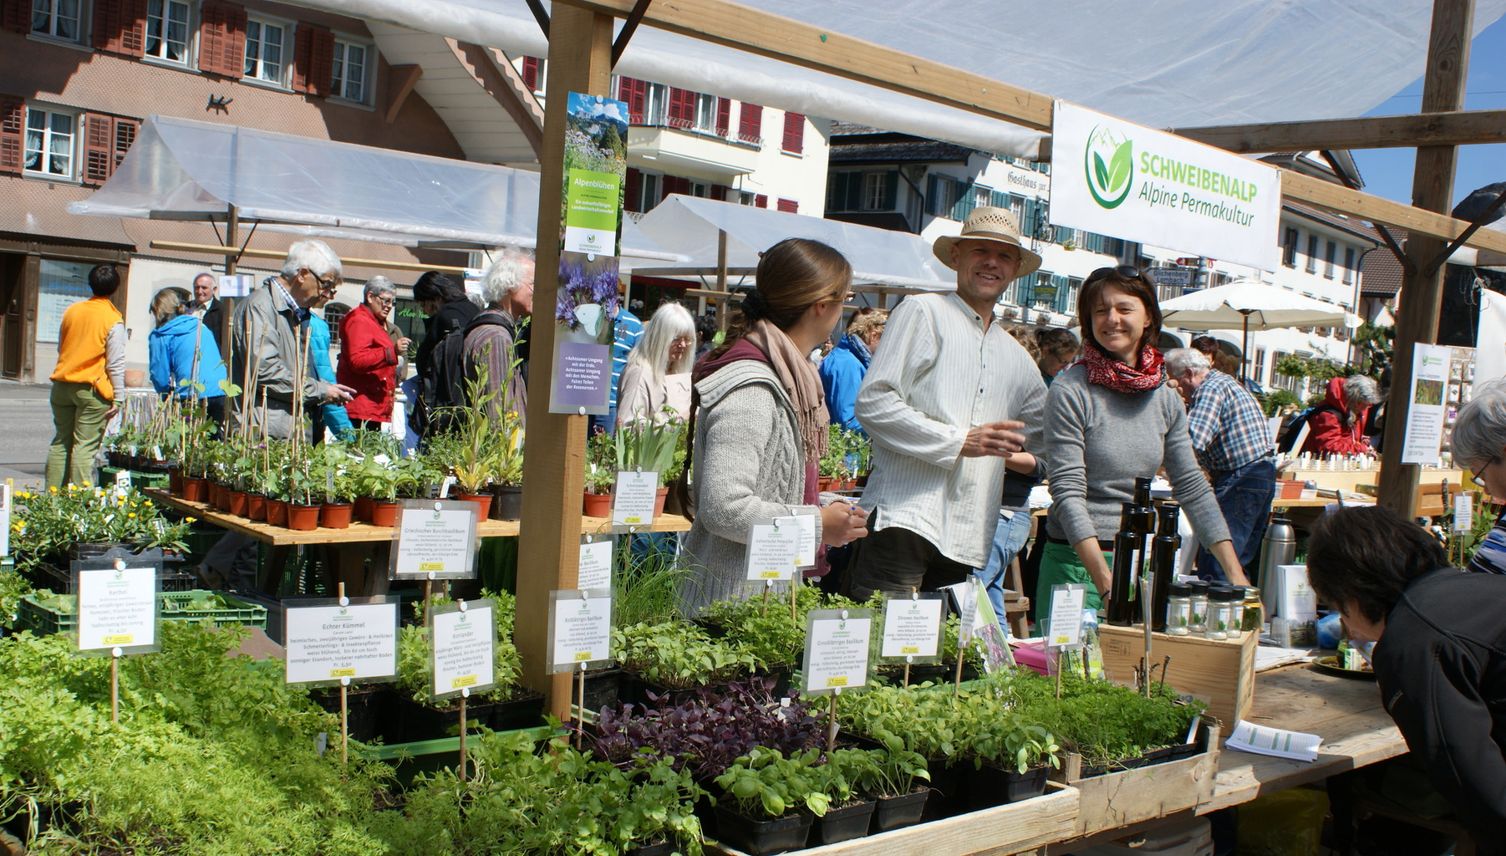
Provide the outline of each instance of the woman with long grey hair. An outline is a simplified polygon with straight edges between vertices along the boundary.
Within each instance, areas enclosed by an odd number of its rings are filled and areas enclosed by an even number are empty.
[[[617,421],[619,427],[637,421],[652,420],[659,423],[687,418],[691,397],[690,375],[696,343],[695,321],[688,310],[678,303],[665,303],[657,309],[630,353],[619,382]]]

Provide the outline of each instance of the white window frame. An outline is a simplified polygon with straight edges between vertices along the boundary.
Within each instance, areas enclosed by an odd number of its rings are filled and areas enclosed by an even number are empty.
[[[23,129],[22,152],[23,175],[55,181],[79,182],[81,139],[83,131],[81,125],[81,115],[78,111],[41,104],[27,103],[24,108],[26,112]],[[54,116],[68,117],[71,125],[67,172],[62,174],[43,169],[33,169],[26,166],[28,155],[33,150],[30,144],[32,129],[32,116],[35,111],[47,115],[46,126],[42,131],[40,152],[45,164],[55,132],[52,127]]]
[[[331,98],[347,103],[368,106],[373,103],[375,84],[375,65],[372,61],[377,51],[373,42],[337,33],[334,37],[334,51],[331,64]],[[348,98],[344,91],[345,81],[335,79],[335,68],[339,66],[342,70],[346,67],[348,50],[353,47],[360,48],[364,54],[362,69],[361,98]]]
[[[161,31],[158,47],[159,53],[153,53],[146,47],[151,38],[150,34],[152,21],[151,6],[155,0],[148,0],[143,47],[145,60],[177,67],[188,67],[194,54],[194,39],[196,34],[194,5],[186,0],[162,0]],[[180,58],[175,59],[165,55],[166,47],[170,42],[167,36],[167,29],[171,19],[170,13],[175,5],[181,7],[184,12],[183,22],[184,31]]]
[[[660,173],[640,172],[639,199],[637,200],[639,210],[646,212],[652,209],[662,198],[662,191],[663,177]]]
[[[669,96],[669,87],[663,84],[648,82],[645,87],[644,96],[643,123],[648,126],[662,126],[666,124],[668,116]]]
[[[867,172],[862,174],[863,185],[861,193],[861,210],[868,211],[881,211],[890,210],[884,206],[888,172]]]
[[[256,24],[263,37],[257,40],[258,45],[257,56],[254,61],[257,65],[254,74],[243,74],[242,79],[247,82],[284,89],[288,89],[292,63],[290,62],[292,35],[295,23],[276,18],[259,14],[247,16],[245,54],[245,61],[251,61],[251,27]],[[281,32],[278,76],[274,79],[263,76],[265,62],[262,56],[262,48],[266,44],[265,31],[268,26],[280,28]]]
[[[696,93],[696,99],[693,129],[698,132],[716,134],[716,124],[718,100],[717,96],[704,93]]]
[[[30,18],[28,25],[30,34],[40,38],[59,41],[69,44],[83,44],[85,36],[87,19],[85,0],[73,0],[75,7],[75,16],[73,20],[76,35],[71,37],[58,34],[58,21],[62,20],[58,13],[58,5],[64,0],[42,0],[48,4],[49,11],[44,13],[47,17],[47,26],[42,30],[37,30],[34,25],[37,13],[35,9],[35,0],[30,0],[29,4],[32,8],[29,14]]]

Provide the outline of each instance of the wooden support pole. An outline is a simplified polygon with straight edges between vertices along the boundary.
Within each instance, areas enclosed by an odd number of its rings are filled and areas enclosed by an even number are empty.
[[[568,92],[608,93],[613,20],[609,15],[594,14],[572,6],[556,5],[553,12],[547,69],[549,98],[546,106],[544,144],[541,160],[535,299],[540,321],[530,327],[531,349],[528,406],[529,452],[524,463],[524,503],[520,525],[516,636],[524,667],[524,683],[546,693],[546,710],[563,721],[570,719],[571,673],[548,674],[548,623],[550,591],[575,588],[578,580],[586,417],[549,413],[555,333],[552,310],[557,296],[562,207],[563,165]]]
[[[1392,389],[1401,392],[1391,396],[1386,420],[1392,428],[1392,440],[1384,445],[1377,501],[1404,517],[1411,517],[1416,503],[1419,465],[1402,463],[1403,441],[1411,409],[1410,392],[1415,344],[1436,342],[1442,297],[1443,265],[1435,263],[1446,243],[1435,236],[1412,234],[1405,245],[1408,263],[1403,277],[1396,330]],[[1422,104],[1423,112],[1457,111],[1463,104],[1474,8],[1474,0],[1435,0]],[[1413,191],[1413,206],[1438,213],[1451,209],[1457,150],[1451,145],[1421,147],[1417,150]]]
[[[718,254],[716,290],[725,295],[728,290],[727,244],[728,238],[726,230],[718,230]],[[727,328],[729,311],[732,306],[724,301],[717,304],[717,323],[719,331],[725,332]]]
[[[1506,110],[1429,112],[1407,115],[1265,123],[1167,129],[1172,133],[1238,153],[1255,153],[1347,149],[1368,149],[1433,145],[1462,145],[1506,142]]]
[[[229,205],[227,213],[225,240],[223,249],[226,275],[235,275],[240,255],[236,245],[239,228],[239,216],[237,206]],[[235,309],[236,299],[220,297],[226,303],[220,315],[219,329],[213,331],[219,345],[222,359],[227,366],[231,365],[232,356],[231,327]]]

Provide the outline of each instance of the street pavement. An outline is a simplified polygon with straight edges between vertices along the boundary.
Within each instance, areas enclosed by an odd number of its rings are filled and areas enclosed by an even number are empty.
[[[0,482],[7,478],[14,479],[17,487],[37,487],[43,483],[45,458],[53,434],[51,413],[48,399],[50,384],[24,384],[11,381],[0,381]]]

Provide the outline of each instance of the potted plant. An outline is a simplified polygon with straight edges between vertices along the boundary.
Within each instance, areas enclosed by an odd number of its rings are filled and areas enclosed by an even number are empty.
[[[883,750],[874,750],[870,757],[874,764],[863,769],[860,775],[860,784],[864,792],[874,796],[877,802],[873,819],[875,832],[882,832],[918,823],[923,815],[924,808],[930,792],[930,775],[925,757],[906,748],[902,739],[889,733],[881,741]]]
[[[315,482],[305,462],[303,465],[293,465],[287,472],[287,528],[298,531],[312,531],[318,527],[319,513],[322,503],[315,502],[316,492]]]
[[[677,620],[655,623],[640,623],[615,629],[612,648],[621,666],[658,696],[667,696],[675,701],[684,700],[687,692],[698,687],[723,683],[748,676],[761,663],[739,644],[728,639],[713,640],[702,628]]]
[[[614,441],[611,435],[599,430],[588,438],[584,471],[584,485],[583,514],[589,517],[610,517],[617,470],[615,468],[616,454]]]
[[[492,446],[494,473],[493,492],[496,498],[492,507],[492,518],[502,520],[517,520],[521,518],[524,451],[524,432],[521,419],[516,412],[509,410],[503,412]]]
[[[457,484],[458,498],[471,502],[476,506],[480,520],[488,519],[494,496],[486,490],[495,475],[497,432],[492,410],[499,394],[491,388],[489,370],[484,361],[477,361],[475,374],[466,380],[466,396],[469,406],[453,408],[452,419],[456,441],[455,458],[450,462]]]
[[[825,763],[813,769],[821,789],[830,801],[827,810],[816,818],[812,832],[813,839],[823,845],[835,844],[867,835],[876,808],[876,799],[864,790],[864,783],[872,778],[879,764],[879,757],[885,754],[880,750],[846,748],[827,752]]]
[[[971,805],[977,809],[1001,803],[1011,803],[1039,796],[1044,792],[1049,769],[1060,767],[1060,747],[1055,737],[1042,726],[1025,721],[1021,716],[994,705],[983,705],[970,711],[989,720],[972,722],[964,750],[972,756],[974,768],[969,791]]]
[[[832,801],[824,790],[822,777],[814,771],[820,761],[820,752],[813,749],[786,756],[777,749],[758,747],[739,759],[714,781],[720,792],[716,806],[719,834],[728,843],[750,854],[768,854],[804,848],[814,817],[825,815]]]
[[[668,487],[684,422],[676,417],[669,416],[662,421],[652,420],[639,420],[619,427],[611,437],[616,472],[631,471],[652,472],[658,475],[659,486],[656,493],[655,516],[662,514],[668,493]]]

